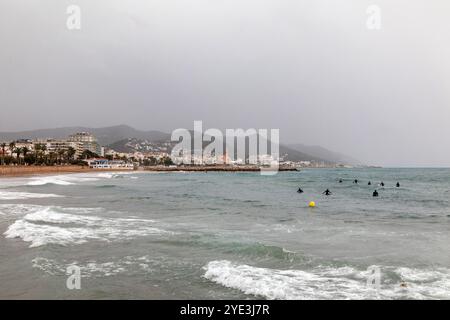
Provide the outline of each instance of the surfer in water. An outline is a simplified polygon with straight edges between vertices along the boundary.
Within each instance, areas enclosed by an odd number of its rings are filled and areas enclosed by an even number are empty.
[[[327,189],[321,194],[324,194],[328,196],[332,194],[330,190],[328,189]]]
[[[373,197],[378,197],[379,195],[377,190],[376,189],[373,193]]]
[[[304,191],[300,188],[298,188],[297,193],[303,193]]]
[[[344,181],[341,179],[339,179],[339,183],[342,183]]]
[[[400,183],[398,181],[396,184],[397,189],[398,188],[400,187]]]
[[[353,183],[356,184],[358,184],[358,180],[356,178]]]
[[[369,180],[368,185],[371,185],[371,181],[370,182]]]
[[[384,182],[381,182],[380,185],[382,187],[384,187],[385,183],[384,185]]]

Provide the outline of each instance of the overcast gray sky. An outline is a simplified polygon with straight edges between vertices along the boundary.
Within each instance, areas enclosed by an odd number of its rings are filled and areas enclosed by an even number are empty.
[[[167,131],[181,127],[192,128],[194,120],[204,120],[204,127],[233,128],[279,128],[281,141],[291,143],[316,144],[351,155],[369,164],[413,166],[450,166],[450,2],[446,0],[344,0],[145,0],[40,0],[1,0],[0,8],[0,132],[77,125],[100,127],[125,123],[139,129]],[[81,30],[68,30],[66,9],[71,3],[81,7]],[[368,5],[377,4],[381,10],[381,30],[369,30],[366,25]]]

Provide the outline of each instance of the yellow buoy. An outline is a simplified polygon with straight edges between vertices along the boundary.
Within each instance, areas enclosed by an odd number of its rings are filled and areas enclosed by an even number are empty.
[[[315,203],[316,202],[312,201],[309,203],[309,207],[315,207]]]

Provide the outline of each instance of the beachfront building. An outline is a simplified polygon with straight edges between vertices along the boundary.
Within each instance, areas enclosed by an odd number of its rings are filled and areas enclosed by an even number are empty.
[[[0,142],[5,146],[0,148],[0,154],[2,157],[9,156],[15,156],[15,152],[16,150],[20,150],[19,156],[23,159],[23,150],[26,149],[28,153],[29,152],[33,152],[34,150],[33,142],[31,140],[27,139],[18,139],[20,140],[12,141],[4,141]],[[11,150],[10,143],[13,143],[13,147]]]
[[[74,142],[79,143],[81,144],[81,148],[83,151],[86,150],[96,154],[101,154],[101,150],[100,145],[99,145],[95,136],[87,132],[80,132],[69,136],[68,142]]]
[[[33,141],[34,146],[35,145],[40,144],[40,145],[44,145],[46,150],[46,154],[55,153],[57,153],[61,151],[67,151],[71,148],[75,149],[75,153],[74,157],[77,158],[80,156],[83,151],[82,146],[80,143],[75,142],[71,142],[67,140],[51,139],[47,139],[45,140],[39,140]]]
[[[26,148],[29,150],[27,151],[34,151],[34,146],[32,141],[28,139],[20,139],[16,141],[15,142],[15,146],[16,150],[17,148],[21,149]]]
[[[73,149],[75,153],[71,156],[75,159],[79,159],[83,152],[87,150],[97,154],[101,154],[102,150],[97,142],[97,139],[92,135],[86,132],[72,134],[68,139],[56,139],[52,138],[38,139],[30,140],[32,139],[21,139],[9,142],[5,142],[5,146],[4,150],[5,155],[12,156],[15,152],[15,150],[22,150],[19,154],[20,158],[24,158],[23,149],[30,153],[41,150],[42,154],[48,155],[55,154],[59,154]],[[10,150],[10,143],[13,143],[13,150]],[[1,148],[1,152],[3,153],[3,148]]]
[[[115,169],[132,170],[134,169],[134,165],[132,163],[126,162],[122,160],[111,160],[100,158],[101,159],[97,158],[93,159],[90,159],[86,160],[90,168],[97,169]]]

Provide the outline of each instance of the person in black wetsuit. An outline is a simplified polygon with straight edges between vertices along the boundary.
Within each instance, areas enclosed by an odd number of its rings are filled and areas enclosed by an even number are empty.
[[[399,186],[400,188],[400,183],[398,181],[396,184],[397,189]]]
[[[378,197],[379,195],[377,190],[376,189],[373,193],[373,197]]]
[[[328,196],[332,194],[330,190],[328,189],[327,189],[321,194],[324,194]]]
[[[342,183],[344,181],[341,179],[339,179],[339,183]]]
[[[297,191],[297,193],[303,193],[304,192],[300,187]]]
[[[380,185],[382,187],[384,187],[385,183],[384,185],[384,182],[381,182]]]
[[[368,185],[371,185],[371,181],[370,182],[369,180]]]
[[[358,180],[356,178],[353,183],[358,184]]]

